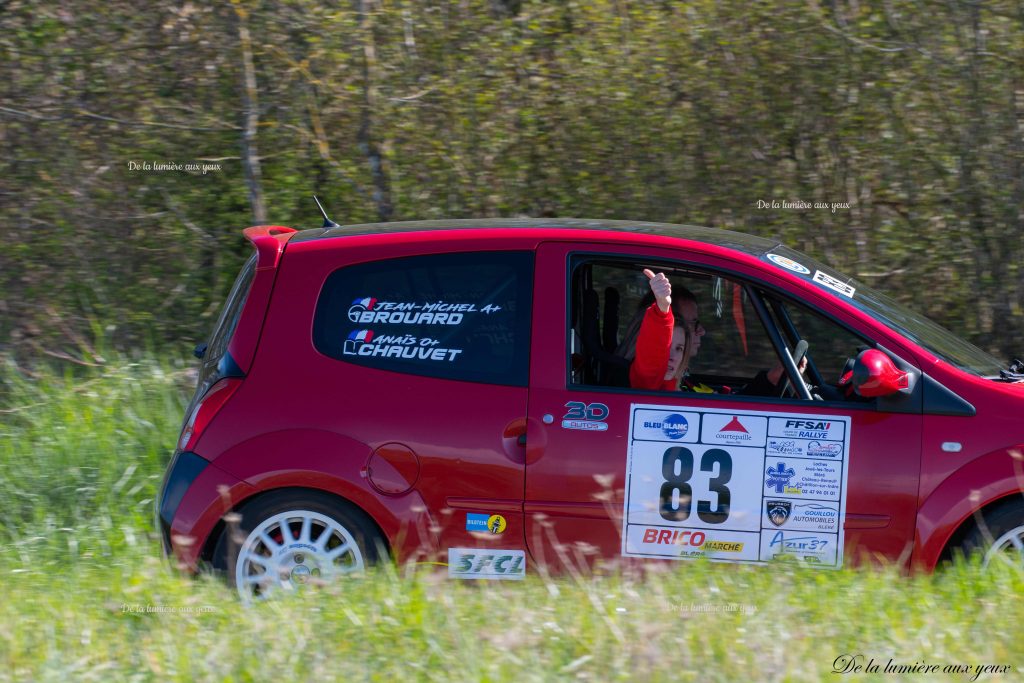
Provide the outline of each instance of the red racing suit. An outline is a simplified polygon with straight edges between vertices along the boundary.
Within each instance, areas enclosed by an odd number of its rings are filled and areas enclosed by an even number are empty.
[[[681,388],[675,379],[664,379],[667,368],[674,324],[674,317],[670,307],[668,311],[663,313],[655,302],[647,308],[637,338],[635,356],[629,371],[630,384],[632,388],[669,391],[677,391]]]
[[[646,311],[638,334],[634,359],[630,366],[630,387],[640,389],[670,391],[694,391],[700,393],[720,393],[703,383],[695,383],[684,377],[682,382],[672,379],[664,379],[667,369],[674,324],[674,316],[670,308],[668,312],[663,313],[655,302],[650,305]],[[732,393],[728,387],[723,387],[721,393]]]

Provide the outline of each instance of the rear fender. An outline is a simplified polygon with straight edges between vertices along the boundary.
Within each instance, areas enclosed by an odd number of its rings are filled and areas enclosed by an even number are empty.
[[[237,444],[215,459],[217,467],[249,485],[254,495],[277,489],[297,487],[321,490],[341,497],[361,509],[378,525],[399,561],[405,561],[417,556],[432,555],[437,549],[430,518],[423,500],[415,490],[399,496],[385,496],[373,489],[366,478],[366,466],[372,450],[368,445],[342,435],[324,430],[303,429],[266,433]]]

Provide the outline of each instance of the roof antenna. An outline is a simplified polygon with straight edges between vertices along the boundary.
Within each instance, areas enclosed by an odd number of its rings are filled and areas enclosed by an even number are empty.
[[[317,204],[324,218],[324,222],[322,228],[326,229],[329,228],[337,228],[341,227],[336,223],[329,219],[324,209],[316,195],[312,195]]]

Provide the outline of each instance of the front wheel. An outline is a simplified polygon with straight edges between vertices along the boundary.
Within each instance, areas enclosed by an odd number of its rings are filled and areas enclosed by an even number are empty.
[[[228,524],[214,551],[214,567],[223,570],[243,601],[261,600],[283,591],[291,591],[308,584],[334,581],[347,575],[357,573],[376,562],[385,551],[383,541],[373,522],[359,509],[333,496],[319,491],[288,489],[265,494],[241,509],[237,525]]]
[[[966,556],[974,552],[984,552],[983,563],[986,567],[997,561],[1007,562],[1019,567],[1024,567],[1024,500],[1014,500],[1006,502],[985,514],[984,519],[964,538],[961,548]]]

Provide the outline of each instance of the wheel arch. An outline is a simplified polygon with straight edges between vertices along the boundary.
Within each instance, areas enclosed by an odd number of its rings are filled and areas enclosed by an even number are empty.
[[[1024,461],[1021,457],[1024,446],[1000,449],[974,459],[953,472],[921,503],[918,510],[915,538],[914,564],[930,571],[940,561],[949,556],[953,548],[965,538],[976,525],[977,514],[986,514],[1024,493]]]
[[[939,557],[939,562],[947,562],[952,560],[955,552],[973,531],[979,527],[979,521],[987,518],[1004,507],[1014,503],[1024,501],[1024,491],[1019,490],[991,501],[974,512],[963,521],[949,537]]]
[[[216,549],[219,542],[227,527],[227,515],[234,513],[240,513],[247,507],[272,495],[294,495],[299,498],[305,492],[314,492],[327,495],[334,499],[339,503],[352,509],[365,516],[367,520],[375,529],[384,545],[384,549],[389,557],[393,556],[393,550],[391,541],[376,519],[360,506],[336,492],[327,488],[311,486],[283,486],[271,488],[261,489],[246,497],[235,502],[230,510],[220,518],[208,536],[200,552],[200,559],[212,566]]]
[[[213,460],[217,467],[252,487],[246,496],[232,500],[230,511],[236,512],[259,496],[284,489],[295,489],[325,492],[365,514],[380,533],[393,557],[399,559],[420,551],[436,552],[431,535],[423,531],[433,527],[426,504],[415,488],[401,495],[385,495],[374,489],[366,478],[366,466],[373,450],[371,446],[336,432],[317,429],[290,429],[261,434],[234,445]],[[220,515],[202,546],[203,557],[209,557],[225,527],[224,515]]]

